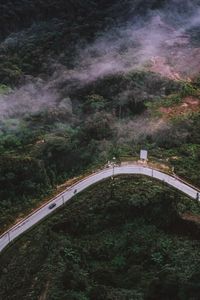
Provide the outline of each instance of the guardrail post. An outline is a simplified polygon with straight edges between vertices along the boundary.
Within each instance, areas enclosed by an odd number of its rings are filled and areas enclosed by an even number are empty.
[[[146,166],[139,164],[134,166],[139,170],[135,173],[134,170],[130,172],[130,169],[124,171],[122,173],[118,172],[114,169],[116,165],[113,160],[113,163],[104,177],[104,170],[98,171],[97,175],[101,175],[99,179],[96,177],[95,182],[97,182],[105,178],[110,178],[114,181],[111,181],[111,196],[113,196],[115,189],[115,185],[114,176],[118,174],[142,174],[156,178],[162,182],[163,184],[166,183],[182,192],[198,202],[200,206],[200,189],[191,185],[184,180],[178,177],[175,173],[171,175],[159,169],[149,165],[146,173],[145,170]],[[30,214],[25,218],[16,224],[0,236],[0,239],[3,238],[7,241],[3,247],[4,247],[13,240],[42,219],[44,218],[41,216],[36,220],[34,219],[34,215],[47,205],[46,203],[40,207]],[[77,181],[64,191],[51,200],[52,201],[59,200],[60,205],[64,205],[66,201],[67,202],[69,198],[77,193],[77,189],[75,189],[78,183],[83,182],[88,179],[87,186],[91,185],[93,181],[90,183],[89,179],[96,175],[91,175]],[[132,169],[132,165],[128,163],[126,166]],[[65,196],[65,192],[69,192],[69,197]],[[25,224],[30,221],[33,221],[28,224],[24,227]],[[184,186],[179,186],[178,183],[179,182]],[[17,230],[22,226],[22,230]],[[175,182],[170,180],[174,178]],[[191,188],[187,190],[186,187]],[[86,188],[82,187],[82,190]],[[162,180],[162,175],[164,177]],[[2,247],[0,251],[2,251]]]
[[[199,192],[197,192],[196,199],[198,203],[199,201]]]
[[[10,237],[10,231],[8,231],[8,238],[9,244],[11,240]]]

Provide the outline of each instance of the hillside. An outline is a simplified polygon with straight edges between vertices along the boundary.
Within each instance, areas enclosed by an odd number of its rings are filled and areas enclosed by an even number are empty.
[[[163,299],[169,300],[174,299],[199,299],[200,288],[198,279],[199,271],[199,254],[200,249],[199,238],[200,224],[185,220],[181,217],[187,210],[195,214],[200,214],[199,206],[186,197],[155,181],[138,177],[122,177],[100,183],[78,196],[52,217],[36,227],[6,251],[0,258],[1,271],[0,276],[0,298],[9,300],[16,299],[64,299],[92,299],[96,300],[115,299],[146,299],[150,300]]]
[[[148,150],[150,161],[163,165],[188,182],[200,188],[200,0],[185,1],[147,0],[74,1],[54,0],[2,0],[0,4],[1,19],[0,36],[0,233],[58,193],[67,181],[102,167],[115,156],[117,161],[138,159],[141,148]],[[146,179],[116,179],[113,187],[111,182],[105,182],[87,191],[51,218],[31,231],[0,257],[0,299],[93,299],[198,300],[199,290],[198,278],[199,230],[198,220],[200,211],[196,204],[166,187]]]

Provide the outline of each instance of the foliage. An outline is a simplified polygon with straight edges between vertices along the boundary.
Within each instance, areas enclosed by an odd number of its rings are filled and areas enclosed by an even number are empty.
[[[81,173],[89,167],[98,163],[104,163],[114,156],[119,158],[124,155],[138,155],[141,147],[146,147],[154,158],[161,156],[167,158],[170,164],[175,167],[176,173],[195,184],[199,185],[199,171],[198,173],[200,136],[199,113],[187,117],[175,120],[166,126],[143,138],[141,143],[132,141],[130,136],[126,140],[126,132],[124,132],[125,141],[120,145],[117,137],[118,133],[119,119],[125,122],[129,122],[131,117],[138,115],[145,110],[145,100],[147,96],[141,96],[141,101],[133,94],[143,90],[148,97],[152,97],[151,102],[154,106],[163,103],[168,99],[168,106],[180,100],[183,85],[159,78],[156,74],[141,72],[132,72],[128,75],[122,74],[109,76],[98,80],[82,88],[76,88],[71,95],[72,111],[71,115],[63,109],[48,110],[27,116],[20,120],[16,118],[6,119],[1,122],[0,141],[0,160],[3,166],[0,170],[0,178],[3,178],[1,189],[1,196],[3,223],[5,224],[13,220],[20,214],[40,200],[43,195],[47,195],[58,184],[68,178]],[[131,91],[124,102],[120,100],[122,91],[127,89]],[[167,87],[172,94],[162,97],[163,86]],[[155,87],[160,86],[160,92],[157,87],[155,91],[160,100],[155,101],[153,83]],[[39,172],[33,175],[31,168],[35,169],[34,165],[39,167]],[[24,179],[16,174],[20,172],[24,173],[28,178]],[[10,181],[9,173],[15,174],[16,180]],[[12,160],[12,167],[4,162]],[[28,168],[28,172],[22,172],[23,168]],[[25,163],[27,156],[31,163]],[[180,92],[174,95],[174,89]],[[173,157],[181,157],[175,161]],[[40,176],[40,169],[42,173],[46,176]],[[21,171],[17,169],[21,164]]]
[[[0,95],[2,95],[6,94],[11,91],[9,87],[9,86],[2,84],[0,86]]]
[[[36,228],[0,258],[0,299],[41,299],[47,290],[48,299],[117,299],[136,299],[141,300],[172,299],[195,300],[199,298],[199,255],[198,226],[183,221],[180,217],[180,213],[190,210],[199,215],[199,207],[193,202],[160,184],[143,179],[134,178],[128,182],[124,179],[107,182],[93,188],[70,203],[63,212],[53,216],[49,221]],[[50,195],[56,186],[68,178],[81,174],[89,168],[95,169],[95,165],[104,164],[114,156],[120,161],[121,156],[138,157],[140,148],[148,149],[151,157],[174,167],[177,174],[194,184],[199,185],[200,139],[200,114],[195,113],[162,123],[157,114],[159,106],[172,107],[179,104],[186,97],[199,98],[200,81],[198,77],[192,83],[170,80],[152,72],[140,71],[111,74],[85,84],[73,83],[68,90],[68,81],[57,83],[57,98],[55,107],[22,116],[17,112],[10,118],[6,116],[0,120],[0,226],[2,231],[18,218],[31,211],[45,196]],[[76,70],[77,49],[82,49],[111,28],[131,19],[133,15],[142,15],[144,19],[149,8],[156,11],[167,1],[95,0],[80,1],[4,0],[0,3],[1,18],[0,43],[0,97],[6,98],[11,89],[36,80],[38,76],[45,82],[60,64],[70,71]],[[199,33],[197,28],[192,28],[190,33],[193,44],[198,45]],[[141,117],[148,121],[145,127],[146,133],[140,133]],[[185,10],[179,4],[177,9]],[[124,132],[120,140],[120,130]],[[134,137],[138,130],[138,138]]]
[[[38,299],[45,292],[47,299],[139,299],[198,299],[200,286],[198,279],[200,243],[193,236],[194,232],[187,233],[190,226],[187,222],[183,222],[179,214],[179,207],[189,209],[191,200],[158,183],[148,179],[124,177],[101,183],[91,188],[71,201],[64,209],[32,230],[5,252],[0,258],[1,269],[0,278],[0,298],[17,299]],[[196,212],[200,212],[199,207],[194,203]],[[196,224],[197,237],[199,233],[199,228]]]

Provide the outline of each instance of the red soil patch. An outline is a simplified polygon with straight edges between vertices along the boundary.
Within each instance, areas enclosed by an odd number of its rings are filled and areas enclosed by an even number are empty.
[[[190,81],[199,73],[200,67],[200,47],[195,47],[191,46],[190,40],[190,36],[186,34],[176,34],[175,30],[170,29],[172,30],[165,42],[163,42],[162,51],[156,56],[151,58],[151,65],[150,70],[153,72],[158,73],[170,79],[178,81],[182,79]]]
[[[162,114],[168,118],[169,118],[180,115],[184,115],[188,114],[192,112],[199,112],[200,110],[200,101],[198,98],[190,97],[186,97],[181,104],[173,106],[174,107],[163,107],[159,108],[159,110]]]
[[[175,71],[172,67],[167,64],[166,59],[166,58],[156,56],[158,57],[152,57],[151,62],[152,66],[151,64],[150,70],[153,72],[161,74],[163,76],[173,80],[181,80],[181,77],[179,73]]]

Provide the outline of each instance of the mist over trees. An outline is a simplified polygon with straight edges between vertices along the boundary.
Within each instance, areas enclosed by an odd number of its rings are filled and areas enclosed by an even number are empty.
[[[61,181],[96,163],[103,163],[113,155],[129,155],[137,152],[139,147],[144,144],[159,156],[171,147],[175,149],[183,143],[194,143],[198,138],[198,134],[193,127],[199,117],[194,116],[190,120],[181,120],[178,125],[163,118],[154,118],[155,108],[167,104],[174,105],[180,103],[187,97],[198,97],[198,60],[192,63],[187,60],[193,50],[198,59],[198,52],[192,41],[198,40],[198,26],[199,18],[198,1],[88,1],[84,2],[78,1],[7,1],[0,4],[2,19],[0,53],[0,128],[1,178],[2,186],[1,197],[6,210],[10,209],[8,203],[15,203],[16,198],[19,204],[16,212],[21,209],[20,205],[27,207],[41,194],[48,193]],[[29,168],[39,168],[38,176],[32,176]],[[192,160],[196,163],[198,155],[198,148],[196,146]],[[184,175],[188,172],[177,162],[172,162],[177,164]],[[184,82],[190,74],[194,83]],[[188,134],[191,129],[194,133],[194,139]],[[12,164],[4,164],[6,160],[12,161]],[[167,152],[165,156],[174,156]],[[199,177],[194,175],[194,182]],[[157,145],[162,149],[157,151]],[[195,70],[195,75],[190,72]],[[39,174],[44,174],[42,179]]]
[[[124,159],[138,159],[140,148],[147,149],[152,160],[164,165],[198,187],[200,180],[200,76],[199,72],[200,58],[200,1],[115,0],[76,0],[72,1],[58,0],[1,0],[0,52],[0,228],[2,232],[15,221],[28,213],[59,188],[66,180],[98,168],[115,156],[119,162]],[[41,279],[38,290],[32,275],[45,278],[47,286],[51,282],[52,299],[84,299],[131,299],[146,300],[165,299],[198,300],[199,292],[198,272],[195,266],[198,249],[194,241],[200,232],[195,225],[182,220],[180,214],[186,211],[199,214],[199,208],[182,197],[160,185],[140,179],[129,185],[120,179],[102,184],[103,188],[95,187],[95,194],[91,191],[77,202],[71,213],[66,209],[67,216],[62,223],[58,216],[37,232],[32,243],[26,242],[19,251],[21,264],[15,261],[16,255],[7,256],[10,265],[0,270],[0,294],[5,299],[5,293],[19,286],[20,274],[24,274],[24,291],[17,288],[18,298],[35,295],[45,288]],[[183,224],[185,231],[181,239],[178,232]],[[108,269],[101,260],[110,257]],[[93,229],[90,245],[85,242]],[[37,272],[39,263],[45,268]],[[101,196],[105,188],[108,197]],[[87,199],[91,199],[91,203],[82,204]],[[17,295],[10,292],[11,299]],[[6,280],[11,271],[11,280]],[[138,220],[132,221],[133,214]],[[58,278],[62,287],[57,286]],[[134,262],[138,258],[142,263]],[[83,208],[83,215],[78,205]],[[188,237],[188,229],[192,236]],[[28,266],[25,273],[23,267]],[[131,287],[134,281],[134,291]],[[31,287],[27,284],[31,280]],[[168,293],[169,297],[163,298]]]

